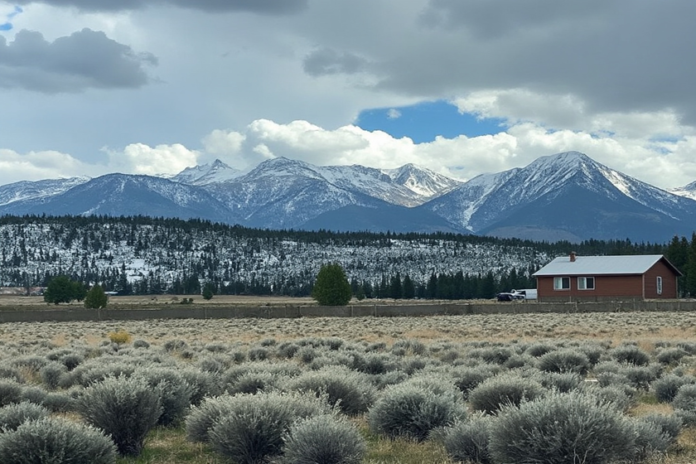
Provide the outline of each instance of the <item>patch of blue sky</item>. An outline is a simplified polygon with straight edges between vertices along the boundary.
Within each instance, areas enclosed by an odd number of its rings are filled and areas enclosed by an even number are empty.
[[[467,113],[461,113],[455,105],[445,100],[423,102],[403,107],[369,109],[361,111],[354,124],[368,131],[382,130],[396,138],[409,137],[416,143],[432,142],[438,136],[450,139],[462,135],[469,137],[475,137],[483,135],[491,135],[506,131],[507,127],[506,120],[494,118],[482,118],[475,114]]]
[[[5,15],[6,22],[0,24],[0,31],[9,31],[13,29],[12,19],[24,11],[20,6],[14,6],[13,11]]]
[[[649,139],[650,142],[657,143],[676,143],[684,140],[686,139],[682,136],[654,136]]]

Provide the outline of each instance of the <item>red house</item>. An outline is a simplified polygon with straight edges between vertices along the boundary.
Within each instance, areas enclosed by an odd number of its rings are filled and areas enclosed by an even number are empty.
[[[596,301],[638,299],[673,299],[678,297],[678,277],[683,274],[662,255],[608,256],[577,256],[573,253],[568,256],[556,258],[533,275],[537,280],[538,300],[543,302],[564,301]]]

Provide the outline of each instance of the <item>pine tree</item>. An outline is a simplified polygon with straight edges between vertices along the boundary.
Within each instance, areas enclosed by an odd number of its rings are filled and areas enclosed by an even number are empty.
[[[402,289],[403,293],[403,299],[411,299],[415,298],[415,287],[413,282],[408,274],[406,274],[403,281],[403,285]]]
[[[339,264],[326,264],[322,266],[317,276],[312,293],[312,297],[322,306],[344,306],[348,304],[352,296],[352,291],[350,285],[343,269]]]
[[[213,297],[215,293],[214,284],[210,282],[209,282],[205,284],[205,285],[202,292],[202,295],[205,300],[211,300]]]
[[[96,309],[103,308],[107,307],[108,297],[101,286],[97,284],[92,287],[87,293],[84,300],[84,304],[85,308]]]

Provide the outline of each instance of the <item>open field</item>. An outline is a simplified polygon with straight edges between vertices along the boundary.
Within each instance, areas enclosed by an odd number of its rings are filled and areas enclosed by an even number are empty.
[[[159,306],[180,303],[183,298],[192,298],[195,305],[224,306],[317,306],[316,301],[309,297],[260,296],[242,295],[217,295],[210,300],[205,300],[199,295],[131,295],[127,296],[109,296],[109,307]],[[47,305],[41,296],[30,296],[0,295],[0,307],[16,306],[53,307],[55,305]],[[471,303],[495,303],[495,300],[407,300],[408,304]],[[350,305],[395,305],[404,304],[405,300],[381,299],[367,299],[360,301],[353,299]],[[82,302],[75,301],[68,305],[64,304],[59,305],[60,307],[67,306],[82,306]]]
[[[673,373],[688,377],[696,374],[696,313],[685,312],[665,313],[638,312],[625,313],[482,315],[399,318],[333,318],[121,321],[117,322],[21,323],[0,324],[0,373],[5,376],[17,371],[24,389],[46,388],[41,366],[60,356],[76,355],[81,365],[71,371],[63,370],[58,388],[47,389],[55,395],[77,395],[85,387],[76,376],[126,363],[133,366],[154,362],[161,367],[196,371],[215,380],[218,389],[209,393],[242,391],[234,379],[242,371],[272,382],[264,387],[269,391],[287,388],[300,376],[346,367],[373,385],[376,402],[389,391],[389,385],[419,378],[448,383],[472,369],[544,381],[546,374],[539,372],[539,358],[531,354],[536,347],[544,346],[551,350],[573,350],[598,356],[584,376],[586,380],[575,387],[583,392],[598,380],[608,388],[620,387],[630,393],[625,417],[634,418],[656,413],[671,416],[675,414],[671,403],[658,400],[654,382]],[[455,463],[439,440],[414,441],[406,436],[389,439],[371,428],[365,412],[350,417],[368,445],[364,463]],[[119,464],[142,463],[184,463],[195,464],[228,462],[208,445],[187,441],[185,425],[155,428],[148,436],[141,457],[119,459]],[[664,454],[635,462],[696,463],[696,426],[686,426]],[[617,362],[617,353],[627,347],[647,355],[645,366]],[[124,344],[111,343],[110,336],[122,330],[130,336]],[[663,361],[668,350],[681,353],[677,361]],[[277,367],[290,370],[293,374],[280,374]],[[635,381],[637,373],[651,378]],[[70,412],[71,420],[80,421],[79,415]],[[475,412],[466,402],[470,416]]]

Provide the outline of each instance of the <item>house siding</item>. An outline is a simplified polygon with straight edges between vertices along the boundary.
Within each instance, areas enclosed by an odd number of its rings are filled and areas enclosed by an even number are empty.
[[[677,278],[674,273],[664,261],[659,261],[645,273],[645,298],[652,299],[663,298],[670,299],[677,298],[678,294],[677,282]],[[657,277],[662,276],[663,286],[662,294],[657,294]]]
[[[553,284],[554,280],[553,276],[537,277],[538,301],[575,301],[579,300],[588,301],[600,301],[618,299],[643,299],[642,284],[643,280],[641,275],[595,276],[588,275],[588,277],[595,277],[595,290],[579,290],[577,287],[577,276],[557,276],[560,277],[570,277],[570,289],[566,290],[554,290]]]

